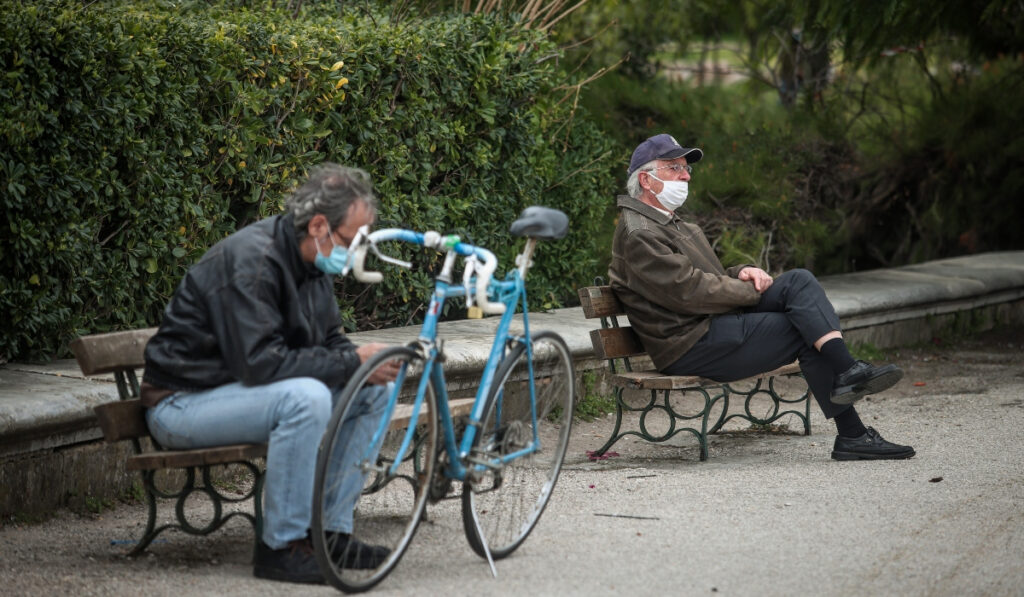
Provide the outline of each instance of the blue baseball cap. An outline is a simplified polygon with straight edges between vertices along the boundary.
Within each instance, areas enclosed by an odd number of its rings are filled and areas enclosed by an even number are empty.
[[[657,159],[668,160],[686,157],[688,165],[700,161],[703,156],[702,150],[698,148],[684,148],[669,134],[658,134],[643,141],[634,151],[631,158],[627,174],[631,175],[637,169],[647,163]]]

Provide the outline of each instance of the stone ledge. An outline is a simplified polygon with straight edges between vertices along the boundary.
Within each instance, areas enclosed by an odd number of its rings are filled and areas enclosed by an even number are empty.
[[[820,278],[822,285],[841,318],[857,318],[872,314],[900,311],[990,296],[999,297],[1005,292],[1024,291],[1024,251],[992,253],[941,260],[899,268],[874,270]]]
[[[113,383],[59,375],[47,375],[19,370],[15,367],[0,368],[0,458],[13,454],[39,451],[101,438],[93,410],[94,406],[117,399],[117,391]]]

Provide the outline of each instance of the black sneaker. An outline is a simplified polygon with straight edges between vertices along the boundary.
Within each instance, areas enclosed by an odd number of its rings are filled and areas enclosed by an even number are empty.
[[[331,553],[332,560],[339,563],[342,568],[357,569],[374,569],[380,566],[387,559],[391,552],[387,547],[366,544],[346,533],[338,533],[327,531],[325,535],[327,546]]]
[[[257,542],[254,561],[253,575],[258,578],[297,583],[324,584],[325,580],[316,561],[310,540],[307,538],[290,542],[286,548],[274,550],[261,541]]]
[[[835,381],[831,401],[836,404],[846,405],[852,404],[867,395],[877,393],[892,387],[903,377],[903,371],[896,365],[873,366],[866,362],[858,360],[849,369],[838,376]]]
[[[872,427],[867,427],[866,433],[856,438],[837,436],[831,456],[836,460],[865,460],[888,459],[904,459],[912,457],[916,454],[912,447],[892,443],[887,441]]]

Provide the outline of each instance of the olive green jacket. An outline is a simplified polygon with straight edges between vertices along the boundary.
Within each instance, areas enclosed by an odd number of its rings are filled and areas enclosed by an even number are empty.
[[[620,196],[617,201],[619,216],[613,239],[609,275],[611,287],[622,304],[630,322],[657,368],[663,370],[684,355],[708,331],[711,316],[758,304],[760,296],[751,282],[736,279],[738,272],[751,264],[746,264],[724,269],[700,228],[696,225],[684,222],[674,213],[664,213],[628,196]]]

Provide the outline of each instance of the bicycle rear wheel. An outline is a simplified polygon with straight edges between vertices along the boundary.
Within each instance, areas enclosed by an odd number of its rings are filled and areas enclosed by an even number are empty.
[[[312,523],[312,536],[316,557],[327,581],[337,588],[347,592],[365,591],[380,582],[398,563],[413,537],[424,511],[434,470],[438,439],[434,390],[428,383],[412,441],[403,451],[401,447],[409,424],[409,405],[416,393],[424,363],[414,350],[404,347],[391,347],[376,354],[359,368],[343,390],[322,441],[317,462]],[[374,385],[368,380],[388,361],[402,362],[401,373],[396,381],[385,385]],[[399,398],[392,417],[387,417],[386,401],[396,393]],[[377,446],[373,446],[373,436],[379,431]],[[400,464],[394,472],[389,468],[396,462]]]
[[[473,461],[493,461],[505,455],[528,448],[537,440],[536,450],[513,459],[500,466],[472,469],[463,489],[462,513],[465,531],[472,549],[482,557],[486,557],[482,539],[495,559],[506,557],[520,545],[534,528],[550,498],[558,477],[570,436],[575,396],[574,366],[568,347],[560,336],[552,332],[540,332],[532,337],[532,364],[536,401],[536,427],[531,411],[529,366],[531,359],[524,345],[518,345],[499,364],[480,428],[471,452]]]

